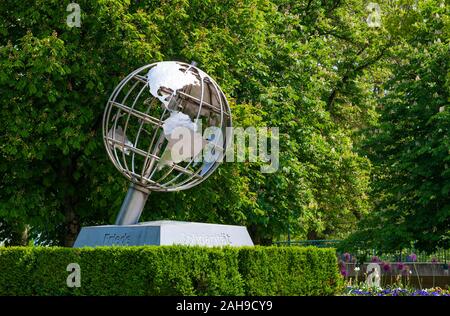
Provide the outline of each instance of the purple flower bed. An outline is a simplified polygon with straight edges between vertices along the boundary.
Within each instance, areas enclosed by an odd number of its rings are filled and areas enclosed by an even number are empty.
[[[440,288],[434,288],[421,290],[415,289],[394,288],[378,289],[347,287],[346,292],[345,290],[345,295],[352,296],[450,296],[449,290],[444,290]]]

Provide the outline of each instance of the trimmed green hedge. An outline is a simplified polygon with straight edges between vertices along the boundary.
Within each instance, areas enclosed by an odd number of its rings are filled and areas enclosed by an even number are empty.
[[[76,249],[72,248],[46,247],[12,247],[0,248],[0,295],[332,295],[338,293],[341,288],[342,280],[338,270],[337,260],[333,249],[322,249],[311,247],[270,247],[214,248],[179,246],[149,246],[145,247],[105,247]],[[66,271],[68,263],[79,263],[81,271],[81,288],[69,288],[65,282],[70,273]]]

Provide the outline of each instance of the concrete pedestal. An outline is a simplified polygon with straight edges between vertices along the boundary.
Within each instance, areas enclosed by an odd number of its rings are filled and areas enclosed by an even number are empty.
[[[173,221],[152,221],[129,225],[111,225],[84,227],[81,230],[74,245],[77,248],[87,246],[93,247],[98,246],[129,246],[152,245],[196,245],[213,247],[216,246],[254,246],[247,229],[243,226],[226,225]]]

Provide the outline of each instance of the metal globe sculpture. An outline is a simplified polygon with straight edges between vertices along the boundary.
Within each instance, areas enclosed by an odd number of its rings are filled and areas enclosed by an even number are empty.
[[[232,121],[230,108],[222,91],[213,79],[193,64],[178,62],[160,62],[144,66],[132,72],[117,85],[108,102],[103,117],[103,139],[109,157],[115,166],[131,183],[114,225],[89,226],[82,228],[73,247],[160,245],[171,245],[175,244],[209,246],[253,246],[248,230],[243,226],[165,220],[157,221],[138,222],[150,191],[174,191],[188,189],[200,183],[213,173],[223,159],[232,135],[231,131]]]
[[[225,96],[215,81],[208,75],[193,64],[170,61],[165,61],[144,66],[132,72],[117,85],[108,102],[103,117],[103,139],[109,157],[115,166],[132,184],[123,204],[116,224],[130,224],[137,223],[149,191],[176,191],[190,188],[200,183],[213,173],[223,159],[229,140],[226,128],[233,126],[230,108]]]

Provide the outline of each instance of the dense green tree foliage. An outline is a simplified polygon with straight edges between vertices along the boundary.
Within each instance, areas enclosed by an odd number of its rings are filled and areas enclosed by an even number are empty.
[[[112,223],[125,194],[128,185],[107,159],[100,134],[102,111],[113,88],[125,75],[139,66],[161,60],[195,61],[219,83],[232,104],[235,125],[280,127],[280,170],[270,174],[261,173],[259,163],[225,163],[205,182],[191,190],[174,193],[151,193],[143,219],[173,219],[247,225],[256,243],[268,243],[289,233],[296,238],[344,238],[373,206],[369,199],[369,192],[378,204],[387,193],[376,190],[390,187],[376,181],[375,190],[369,190],[373,162],[376,175],[394,176],[392,170],[382,169],[383,150],[371,155],[363,144],[368,136],[360,131],[391,119],[383,111],[417,85],[422,85],[418,104],[426,104],[431,89],[426,84],[435,82],[440,101],[449,98],[441,84],[446,74],[428,81],[425,75],[407,87],[397,88],[395,81],[423,63],[422,71],[444,69],[446,38],[425,53],[435,29],[445,32],[444,27],[424,22],[416,28],[407,9],[396,7],[411,5],[414,1],[379,1],[382,12],[381,27],[370,27],[366,20],[373,12],[366,10],[367,3],[357,0],[220,0],[181,0],[159,1],[103,0],[77,1],[81,9],[81,27],[68,27],[66,23],[68,1],[37,0],[28,2],[4,1],[0,3],[0,171],[0,235],[13,244],[33,239],[46,243],[71,245],[81,225]],[[448,132],[447,109],[428,124],[436,133],[434,140]],[[441,142],[438,157],[432,154],[437,144],[420,160],[434,165],[432,170],[424,165],[424,170],[438,172],[445,144]],[[436,1],[427,1],[420,8],[443,13],[437,21],[448,21],[448,17]],[[448,210],[448,198],[435,197],[444,206],[433,206],[443,217]],[[391,162],[398,161],[401,151],[392,147]],[[422,43],[423,49],[418,55],[411,51],[415,42]],[[431,106],[434,112],[439,102],[435,98]],[[404,177],[393,180],[399,186]],[[411,118],[403,114],[402,119],[409,122]]]
[[[449,108],[450,94],[450,7],[432,1],[420,2],[417,10],[405,12],[392,19],[391,27],[398,26],[399,43],[390,50],[392,77],[383,84],[383,92],[379,102],[380,118],[375,125],[366,131],[367,139],[364,143],[364,149],[374,165],[371,195],[375,204],[374,209],[360,224],[360,230],[348,239],[351,244],[361,247],[373,247],[380,250],[400,249],[412,246],[422,250],[431,251],[439,247],[449,248],[450,244],[450,116]]]

